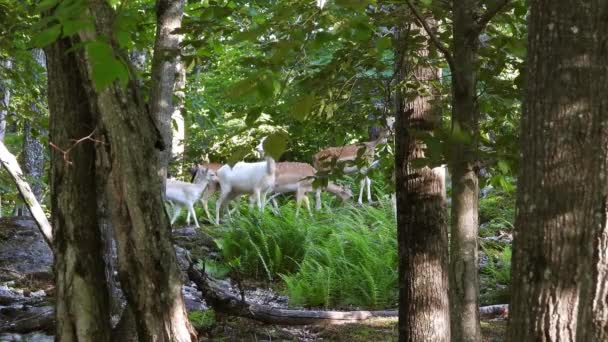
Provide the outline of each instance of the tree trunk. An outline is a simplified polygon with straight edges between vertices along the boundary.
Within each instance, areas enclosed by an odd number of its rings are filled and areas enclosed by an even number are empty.
[[[39,202],[42,202],[43,188],[44,183],[42,181],[44,169],[44,165],[45,151],[44,146],[38,138],[34,134],[31,120],[26,119],[24,123],[24,137],[22,157],[23,159],[23,170],[25,175],[29,178],[32,190]],[[31,105],[32,112],[34,113],[33,119],[39,119],[45,115],[45,94],[38,97]],[[42,68],[46,70],[46,63],[43,49],[33,49],[32,54],[33,58]],[[37,133],[39,136],[47,133],[42,131]]]
[[[172,160],[179,160],[177,174],[180,175],[183,173],[183,164],[185,148],[185,122],[183,112],[185,101],[186,70],[180,59],[176,64],[176,68],[177,74],[175,82],[175,98],[176,100],[173,114],[172,115],[172,145],[171,149],[172,153]]]
[[[8,80],[0,80],[0,141],[4,141],[6,130],[6,119],[8,115],[8,110],[10,103],[10,95],[11,97],[10,88],[10,84]],[[12,66],[12,62],[8,59],[6,60],[0,61],[0,67],[9,70]]]
[[[110,322],[108,300],[100,233],[97,216],[97,197],[95,190],[97,185],[95,147],[91,141],[85,141],[70,151],[69,157],[72,164],[68,163],[60,151],[54,149],[51,154],[51,203],[54,241],[53,245],[56,292],[57,341],[110,341]],[[65,52],[74,45],[67,39],[63,39],[47,47],[48,79],[50,122],[50,141],[60,148],[67,148],[73,144],[72,139],[85,137],[95,129],[95,118],[83,86],[87,81],[78,73],[76,55]]]
[[[452,89],[453,93],[452,124],[453,129],[462,132],[463,139],[454,139],[450,156],[450,168],[452,179],[452,198],[450,244],[450,289],[452,338],[456,341],[481,341],[481,329],[479,319],[479,303],[478,296],[479,290],[478,267],[478,203],[479,183],[475,168],[478,128],[478,116],[476,110],[476,78],[478,39],[475,28],[476,0],[462,0],[453,2],[453,51],[455,66],[452,72]]]
[[[172,154],[172,117],[177,114],[177,117],[181,116],[179,103],[174,103],[174,90],[180,87],[180,50],[179,45],[182,35],[172,33],[175,29],[180,28],[183,14],[184,1],[157,0],[156,5],[157,25],[154,54],[152,61],[152,77],[150,106],[152,114],[156,119],[166,149],[159,151],[159,175],[162,179],[164,192],[164,183],[168,173],[168,167]]]
[[[400,300],[399,309],[399,341],[450,341],[448,290],[448,250],[447,219],[444,181],[440,170],[427,167],[421,169],[413,168],[409,161],[424,156],[421,147],[410,134],[410,130],[429,131],[435,127],[437,120],[431,104],[432,96],[418,96],[412,104],[406,104],[406,97],[401,86],[396,93],[396,163],[397,217],[398,227]],[[396,65],[397,79],[400,83],[406,80],[406,31],[397,32],[396,43]],[[418,65],[413,71],[415,78],[423,82],[437,80],[439,71],[432,67]],[[417,52],[424,57],[428,55],[428,49]]]
[[[529,18],[527,89],[522,120],[521,142],[522,154],[518,184],[516,231],[514,242],[511,312],[509,324],[509,341],[606,341],[608,325],[606,320],[608,312],[606,288],[606,218],[607,178],[606,160],[608,116],[608,43],[608,3],[598,0],[572,3],[571,1],[533,1]]]
[[[105,90],[95,90],[91,81],[91,57],[81,53],[78,63],[79,70],[88,83],[86,88],[88,98],[93,100],[92,106],[98,115],[99,139],[105,143],[97,145],[98,164],[109,171],[106,177],[106,190],[108,206],[117,244],[119,277],[128,302],[134,314],[140,341],[191,341],[197,338],[188,320],[181,292],[181,279],[172,242],[169,222],[163,206],[161,182],[158,176],[159,157],[157,148],[164,148],[163,139],[156,125],[156,120],[146,108],[136,82],[131,80],[125,89],[116,82]],[[112,36],[112,28],[108,23],[112,22],[115,13],[105,1],[90,2],[89,9],[94,15],[96,35],[89,32],[81,33],[81,38],[92,39]],[[115,56],[121,52],[112,46]],[[157,103],[154,93],[150,100]]]

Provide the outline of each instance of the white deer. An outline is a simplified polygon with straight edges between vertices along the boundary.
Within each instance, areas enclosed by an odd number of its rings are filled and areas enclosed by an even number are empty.
[[[365,175],[361,181],[360,194],[359,192],[358,203],[362,205],[363,191],[367,188],[367,194],[368,202],[372,203],[371,190],[371,179],[367,176],[367,170],[378,162],[374,162],[375,151],[375,147],[386,142],[391,130],[385,128],[380,133],[377,139],[372,141],[338,147],[331,147],[323,150],[314,155],[313,160],[314,168],[320,171],[329,171],[331,160],[335,159],[339,162],[347,162],[342,170],[346,174],[351,174],[359,172]],[[365,149],[362,156],[368,161],[369,167],[360,168],[356,165],[352,164],[357,158],[358,152],[361,148]],[[320,209],[320,197],[321,189],[317,188],[316,197],[317,195],[317,209]]]
[[[217,172],[221,193],[216,205],[216,223],[220,224],[220,213],[223,206],[227,206],[231,200],[243,194],[248,194],[252,195],[257,203],[260,210],[263,210],[266,202],[266,196],[268,192],[273,186],[275,181],[276,167],[275,161],[268,155],[265,161],[252,163],[244,162],[238,162],[232,168],[228,165],[222,166]]]
[[[187,224],[190,225],[190,216],[193,216],[196,227],[200,227],[193,206],[196,201],[200,198],[207,186],[210,180],[214,177],[214,173],[205,169],[198,169],[193,179],[193,183],[185,182],[171,179],[167,179],[166,184],[166,199],[174,208],[173,216],[171,219],[171,224],[173,224],[181,212],[182,207],[187,207],[188,211],[187,220]]]
[[[220,185],[219,184],[219,180],[217,176],[217,171],[224,165],[217,163],[205,163],[196,165],[190,168],[191,175],[193,181],[198,169],[203,169],[213,173],[214,177],[209,180],[207,188],[204,191],[200,200],[203,205],[204,210],[210,223],[214,221],[209,211],[208,206],[209,198],[217,192],[219,192]]]

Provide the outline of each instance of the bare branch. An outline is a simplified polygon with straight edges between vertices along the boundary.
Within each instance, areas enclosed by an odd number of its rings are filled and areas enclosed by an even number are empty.
[[[69,165],[73,164],[72,163],[69,158],[69,152],[79,144],[83,142],[88,140],[93,142],[95,143],[99,143],[104,144],[104,142],[100,140],[93,138],[93,134],[95,133],[96,129],[95,129],[88,135],[82,138],[78,139],[70,139],[73,143],[70,147],[65,150],[62,149],[56,145],[52,142],[49,143],[49,145],[63,155],[63,158],[65,162]]]
[[[494,6],[489,6],[485,13],[477,20],[476,26],[476,30],[477,34],[481,33],[485,28],[490,21],[509,4],[510,0],[497,0],[494,4]]]
[[[431,40],[436,47],[444,56],[451,70],[453,71],[455,63],[454,62],[453,57],[449,50],[447,46],[442,43],[431,29],[425,19],[421,15],[417,8],[413,5],[411,0],[407,0],[406,2],[408,6],[413,13],[417,20],[422,26],[426,32],[429,36]]]

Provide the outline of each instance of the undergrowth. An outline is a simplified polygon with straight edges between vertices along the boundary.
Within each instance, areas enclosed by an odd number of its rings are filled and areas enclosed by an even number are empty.
[[[335,208],[327,208],[311,217],[304,210],[296,218],[294,205],[284,205],[276,216],[269,211],[262,213],[254,211],[244,213],[225,226],[225,231],[218,243],[227,262],[237,267],[240,274],[258,279],[273,281],[280,279],[284,281],[291,305],[315,307],[343,307],[364,306],[370,308],[379,308],[393,306],[397,303],[397,256],[396,225],[390,202],[383,199],[377,206],[356,207],[351,205]]]

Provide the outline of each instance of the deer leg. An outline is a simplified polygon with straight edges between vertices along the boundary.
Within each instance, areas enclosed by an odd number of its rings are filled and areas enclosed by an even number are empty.
[[[321,208],[321,189],[320,187],[316,189],[316,196],[315,209],[320,210]]]
[[[365,187],[366,183],[366,179],[365,178],[361,180],[360,185],[360,191],[358,199],[358,203],[360,204],[363,204],[362,197],[363,199],[363,194]]]
[[[195,211],[194,210],[193,205],[191,204],[188,209],[189,209],[188,218],[190,217],[190,214],[192,214],[195,224],[197,228],[200,228],[196,215]],[[187,221],[189,222],[189,220]],[[189,225],[189,223],[187,224]]]
[[[220,212],[225,202],[226,202],[227,207],[229,202],[225,201],[229,198],[230,193],[230,189],[226,189],[225,186],[222,190],[221,194],[216,203],[216,224],[220,225]],[[230,211],[228,210],[229,215],[230,215]]]
[[[173,216],[170,223],[171,223],[172,226],[174,222],[175,222],[181,211],[181,207],[179,206],[175,206],[175,208]]]
[[[365,178],[367,188],[367,192],[368,202],[371,203],[372,203],[371,190],[371,180],[367,175]]]
[[[212,217],[209,211],[208,206],[208,202],[210,195],[208,191],[205,191],[200,201],[203,205],[204,210],[207,217],[210,222],[212,221]]]

